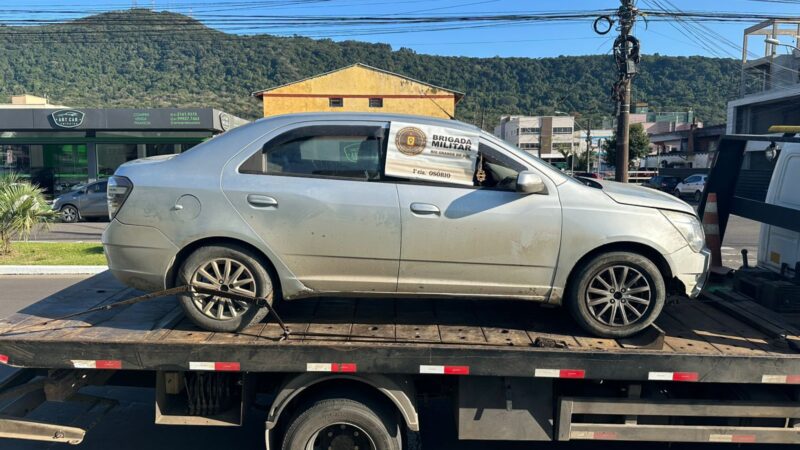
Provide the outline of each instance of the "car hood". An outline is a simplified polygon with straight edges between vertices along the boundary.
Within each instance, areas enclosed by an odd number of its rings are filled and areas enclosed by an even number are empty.
[[[693,207],[685,202],[669,194],[657,190],[635,185],[610,181],[593,180],[602,186],[603,192],[616,202],[622,204],[678,211],[695,215],[696,213]]]

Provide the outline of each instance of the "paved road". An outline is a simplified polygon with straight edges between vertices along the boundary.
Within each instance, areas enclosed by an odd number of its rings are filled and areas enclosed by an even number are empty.
[[[760,227],[760,223],[737,216],[730,216],[726,233],[725,238],[722,244],[722,259],[725,266],[731,267],[737,269],[742,266],[742,260],[741,249],[748,249],[748,258],[749,264],[756,265]]]
[[[30,240],[39,241],[100,241],[102,232],[108,224],[108,222],[80,222],[76,223],[52,223],[49,228],[40,228]]]

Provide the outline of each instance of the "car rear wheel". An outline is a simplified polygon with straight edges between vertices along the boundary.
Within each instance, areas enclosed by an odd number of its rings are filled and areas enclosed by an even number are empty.
[[[273,292],[273,284],[271,276],[260,262],[258,257],[248,250],[238,246],[226,245],[202,247],[190,255],[182,265],[178,274],[178,284],[217,290],[252,297],[265,297]],[[197,325],[207,330],[219,332],[232,332],[239,331],[261,320],[269,312],[266,308],[254,306],[243,301],[229,299],[222,297],[194,292],[180,295],[179,299],[187,316]]]
[[[60,211],[61,221],[65,223],[74,223],[78,221],[79,215],[77,208],[71,205],[64,205]]]
[[[573,316],[582,327],[593,334],[602,337],[617,338],[630,336],[648,327],[660,314],[664,304],[666,292],[664,280],[657,266],[650,260],[639,254],[624,252],[611,252],[596,257],[581,265],[567,290],[566,302]]]

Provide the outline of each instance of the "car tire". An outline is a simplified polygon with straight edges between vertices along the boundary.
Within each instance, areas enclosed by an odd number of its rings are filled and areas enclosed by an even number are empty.
[[[693,197],[695,202],[700,202],[702,198],[702,192],[698,190],[698,191],[695,192]]]
[[[611,252],[599,255],[583,263],[577,268],[565,295],[565,303],[574,318],[582,328],[596,336],[610,338],[619,338],[631,336],[643,330],[652,324],[662,311],[665,302],[666,290],[664,278],[657,266],[649,259],[639,254],[626,252]]]
[[[674,196],[679,198],[681,197],[681,193],[680,190],[676,189],[673,192],[673,194]]]
[[[79,213],[76,207],[72,205],[64,205],[60,210],[60,217],[62,222],[67,223],[74,223],[78,221],[79,217]]]
[[[351,398],[329,398],[308,403],[298,408],[296,414],[291,418],[284,434],[281,448],[285,450],[305,450],[309,448],[352,448],[380,450],[402,450],[401,429],[396,412],[376,402]]]
[[[249,296],[265,297],[274,292],[273,278],[261,262],[260,258],[248,249],[234,245],[213,245],[199,248],[186,259],[178,271],[177,285],[191,285],[226,290]],[[268,312],[266,308],[206,295],[188,293],[179,295],[179,300],[187,316],[197,325],[206,330],[217,332],[237,332],[263,319]],[[218,280],[209,279],[206,275],[210,275],[214,278],[223,278]]]

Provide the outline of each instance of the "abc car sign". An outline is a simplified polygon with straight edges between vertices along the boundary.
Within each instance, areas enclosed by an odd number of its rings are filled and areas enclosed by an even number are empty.
[[[60,110],[52,113],[51,116],[55,125],[64,128],[73,128],[78,127],[84,122],[85,112],[74,110]]]

